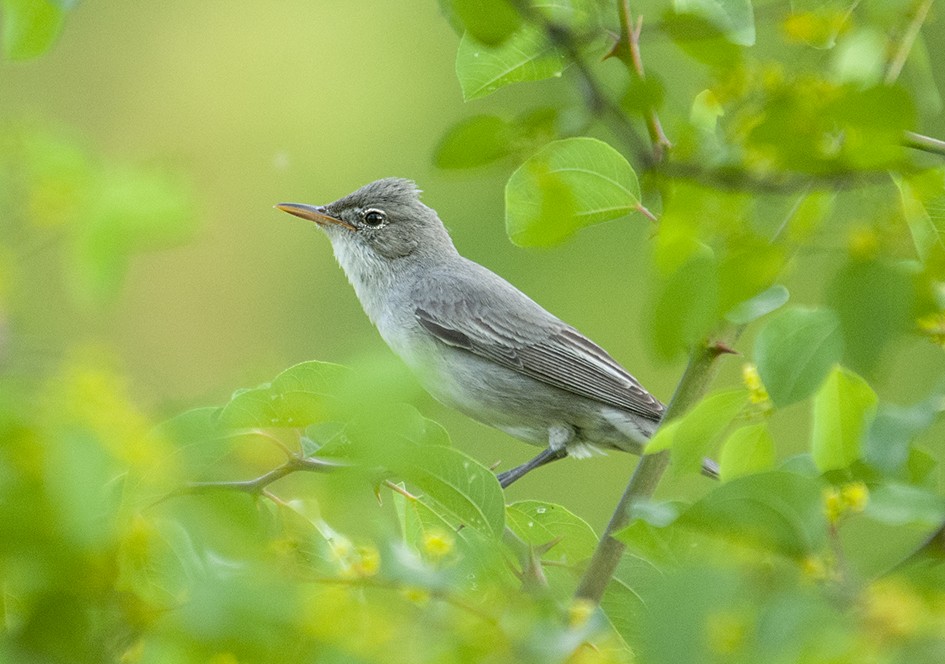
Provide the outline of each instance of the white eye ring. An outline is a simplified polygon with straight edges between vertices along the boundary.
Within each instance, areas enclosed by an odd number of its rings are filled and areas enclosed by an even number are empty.
[[[362,215],[363,221],[367,226],[376,228],[381,226],[386,222],[387,218],[386,213],[378,209],[371,208],[364,211]]]

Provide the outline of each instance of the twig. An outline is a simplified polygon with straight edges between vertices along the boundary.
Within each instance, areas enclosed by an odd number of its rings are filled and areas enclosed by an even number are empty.
[[[653,156],[647,148],[645,142],[619,106],[607,95],[581,55],[579,46],[571,32],[565,27],[555,24],[525,0],[511,0],[511,4],[526,20],[543,29],[552,44],[564,52],[579,74],[588,98],[588,106],[595,115],[609,120],[613,128],[626,142],[641,164],[648,168],[653,165]]]
[[[661,165],[657,173],[665,177],[689,180],[722,190],[749,191],[768,193],[789,193],[814,188],[849,189],[888,182],[888,170],[854,171],[837,171],[832,173],[808,174],[793,172],[783,172],[775,174],[759,174],[736,167],[706,168],[697,164],[681,162],[668,162]]]
[[[884,81],[888,85],[892,85],[898,79],[911,51],[930,10],[934,0],[923,0],[915,10],[915,14],[910,22],[897,51],[891,60],[888,67]]]
[[[418,497],[412,494],[400,485],[395,483],[390,480],[384,480],[383,484],[391,490],[403,496],[407,499],[411,501],[415,501],[419,499]]]
[[[191,482],[180,490],[179,494],[195,494],[221,490],[237,491],[257,496],[264,494],[265,490],[269,485],[290,474],[301,471],[310,472],[327,472],[342,467],[346,467],[346,464],[309,457],[293,456],[281,465],[254,479],[238,481],[219,481]]]
[[[625,527],[630,521],[634,507],[652,496],[669,462],[668,450],[643,456],[636,468],[609,522],[575,594],[577,598],[599,603],[618,565],[625,548],[624,544],[614,538],[613,534]],[[734,328],[720,335],[718,341],[694,349],[689,363],[663,418],[664,423],[677,418],[698,402],[706,391],[715,373],[716,361],[739,336],[742,328]]]
[[[658,218],[646,207],[640,202],[634,209],[644,216],[652,222],[657,222]]]
[[[941,156],[945,156],[945,141],[908,131],[904,133],[903,145],[910,148],[927,152]]]
[[[643,26],[643,20],[641,15],[634,26],[629,0],[620,0],[619,5],[621,33],[618,41],[610,55],[617,57],[625,63],[631,75],[643,82],[646,78],[639,41]],[[672,146],[663,129],[655,107],[647,102],[643,113],[652,146],[654,160],[657,164],[662,161],[666,153]]]

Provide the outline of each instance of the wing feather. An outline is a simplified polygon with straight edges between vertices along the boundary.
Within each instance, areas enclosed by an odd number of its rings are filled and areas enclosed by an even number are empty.
[[[527,304],[544,314],[541,321],[528,320],[535,317],[534,311],[511,308],[501,311],[489,308],[489,320],[482,314],[486,307],[476,307],[467,302],[453,300],[448,307],[442,302],[428,302],[415,310],[416,319],[428,332],[444,343],[467,351],[557,388],[657,421],[661,418],[665,407],[603,349],[529,300]],[[534,334],[538,322],[544,324],[537,326],[544,334]]]
[[[440,274],[431,271],[423,282],[416,284],[412,294],[416,319],[429,333],[444,343],[467,351],[557,388],[657,421],[661,418],[665,407],[602,348],[540,306],[505,280],[478,264],[467,260],[467,269],[451,269]]]

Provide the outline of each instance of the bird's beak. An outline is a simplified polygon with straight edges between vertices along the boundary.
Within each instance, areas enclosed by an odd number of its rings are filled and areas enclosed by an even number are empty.
[[[274,206],[275,208],[301,218],[315,222],[323,226],[331,224],[338,225],[353,231],[357,229],[347,222],[327,214],[324,207],[320,207],[303,204],[291,203],[281,203]]]

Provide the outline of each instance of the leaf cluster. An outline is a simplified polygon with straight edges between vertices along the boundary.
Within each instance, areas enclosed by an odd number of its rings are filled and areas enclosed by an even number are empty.
[[[508,503],[490,468],[453,446],[445,430],[377,385],[384,377],[320,362],[293,365],[266,384],[236,391],[225,404],[188,411],[155,426],[119,376],[94,358],[67,361],[58,373],[22,384],[0,366],[0,659],[12,661],[234,662],[369,662],[938,662],[945,658],[945,500],[941,480],[945,307],[945,171],[936,156],[916,155],[903,140],[942,109],[923,35],[931,2],[851,1],[764,3],[747,0],[600,1],[442,0],[443,13],[460,34],[455,69],[464,97],[480,107],[442,138],[433,160],[444,169],[505,169],[506,226],[512,242],[551,247],[604,222],[649,224],[653,235],[647,264],[628,266],[649,301],[642,331],[652,356],[663,361],[740,353],[741,371],[678,411],[649,442],[642,465],[668,458],[673,488],[657,498],[638,495],[614,532],[599,533],[561,504],[532,500]],[[0,208],[30,211],[26,219],[0,223],[60,225],[69,229],[69,273],[90,300],[114,294],[132,253],[185,239],[189,198],[167,173],[104,164],[41,132],[10,132],[0,155]],[[67,5],[49,0],[7,0],[1,4],[7,57],[34,56],[52,43]],[[506,109],[494,100],[545,79],[574,93]],[[574,595],[584,579],[597,573],[606,589],[599,603]],[[602,571],[596,552],[616,541],[623,550],[613,571]],[[720,459],[720,481],[697,477],[704,456]]]

